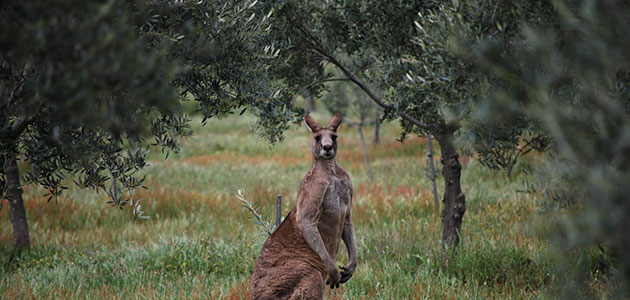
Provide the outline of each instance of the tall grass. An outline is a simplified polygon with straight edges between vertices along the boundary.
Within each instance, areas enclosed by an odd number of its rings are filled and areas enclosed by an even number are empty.
[[[196,135],[184,143],[181,152],[164,161],[161,153],[153,153],[151,164],[146,170],[148,189],[139,191],[134,197],[142,200],[143,207],[150,220],[134,222],[128,209],[120,211],[107,206],[104,195],[72,188],[55,203],[47,203],[42,190],[31,186],[24,188],[33,248],[16,258],[10,258],[11,228],[6,200],[0,214],[0,298],[5,299],[186,299],[248,299],[248,279],[266,235],[236,198],[237,189],[244,189],[269,221],[273,220],[275,194],[283,195],[283,213],[287,213],[294,204],[298,185],[310,166],[310,135],[305,128],[296,127],[287,132],[285,141],[272,147],[250,132],[252,117],[233,118],[209,122],[204,128],[196,124]],[[413,138],[402,144],[395,141],[399,128],[392,123],[383,126],[382,144],[369,147],[375,181],[368,180],[363,160],[358,132],[342,125],[340,130],[338,162],[351,174],[355,190],[353,207],[359,263],[355,276],[339,290],[327,293],[330,299],[535,299],[541,297],[543,288],[551,281],[548,245],[534,233],[532,222],[538,218],[539,195],[517,192],[528,178],[517,171],[511,178],[484,168],[472,158],[464,158],[462,185],[467,197],[467,211],[464,218],[462,245],[457,256],[446,260],[439,245],[441,230],[439,216],[432,202],[429,179],[426,175],[426,144],[424,139]],[[342,250],[338,259],[339,266],[346,262],[346,252]]]

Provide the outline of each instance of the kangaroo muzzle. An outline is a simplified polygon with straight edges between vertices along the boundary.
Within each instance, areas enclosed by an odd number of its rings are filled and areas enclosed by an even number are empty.
[[[328,158],[332,157],[335,153],[335,151],[333,147],[333,142],[330,136],[324,136],[321,141],[322,148],[321,153],[320,151],[321,156]]]

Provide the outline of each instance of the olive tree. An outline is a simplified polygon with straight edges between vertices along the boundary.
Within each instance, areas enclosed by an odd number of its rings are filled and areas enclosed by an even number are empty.
[[[291,64],[290,58],[299,56],[301,60],[307,59],[320,65],[332,65],[344,75],[340,78],[321,72],[318,82],[324,83],[329,80],[347,80],[359,87],[372,101],[384,109],[385,119],[400,119],[404,134],[433,135],[440,146],[442,171],[445,181],[441,219],[443,224],[442,245],[453,250],[458,245],[463,217],[466,210],[465,197],[460,184],[462,166],[459,161],[461,149],[455,138],[478,124],[471,116],[479,103],[479,98],[490,86],[492,79],[487,77],[459,46],[458,37],[472,40],[499,35],[508,40],[518,32],[498,24],[517,24],[525,19],[535,19],[538,11],[546,12],[550,5],[546,3],[523,1],[370,1],[327,2],[305,1],[277,4],[274,25],[277,36],[288,36],[293,46],[283,53]],[[503,144],[497,134],[497,142],[479,151],[495,149]],[[516,139],[528,137],[528,131],[521,131]],[[382,96],[375,92],[374,86],[383,91]],[[523,120],[525,125],[529,126],[528,120]],[[521,149],[524,154],[528,149]]]
[[[53,1],[9,1],[0,4],[0,17],[4,24],[0,29],[0,196],[9,200],[14,233],[14,244],[18,250],[30,246],[27,221],[22,196],[24,184],[40,185],[48,191],[50,200],[60,195],[71,181],[80,187],[102,190],[112,199],[108,202],[120,208],[128,204],[128,193],[141,186],[144,179],[135,174],[146,165],[146,154],[150,146],[160,147],[165,151],[177,151],[180,138],[189,135],[188,118],[181,110],[181,102],[193,99],[204,119],[223,115],[239,108],[250,108],[258,117],[259,129],[273,141],[278,139],[288,122],[296,118],[291,106],[292,90],[272,77],[265,62],[277,56],[280,47],[267,38],[269,11],[252,1],[232,1],[223,3],[196,1],[81,1],[75,0]]]

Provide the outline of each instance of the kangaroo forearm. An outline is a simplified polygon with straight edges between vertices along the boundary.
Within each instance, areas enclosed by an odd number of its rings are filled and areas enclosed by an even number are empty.
[[[354,235],[353,225],[351,224],[345,224],[343,229],[342,238],[346,247],[348,251],[348,260],[350,265],[356,265],[357,263],[357,253]]]
[[[311,224],[301,226],[302,232],[307,243],[320,257],[327,268],[334,267],[334,262],[330,257],[325,247],[323,240],[319,231],[316,226]]]

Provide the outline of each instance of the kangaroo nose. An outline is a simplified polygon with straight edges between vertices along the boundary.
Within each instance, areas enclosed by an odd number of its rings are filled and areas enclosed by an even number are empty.
[[[323,144],[323,148],[325,151],[329,151],[332,150],[332,145],[328,144],[324,145]]]

